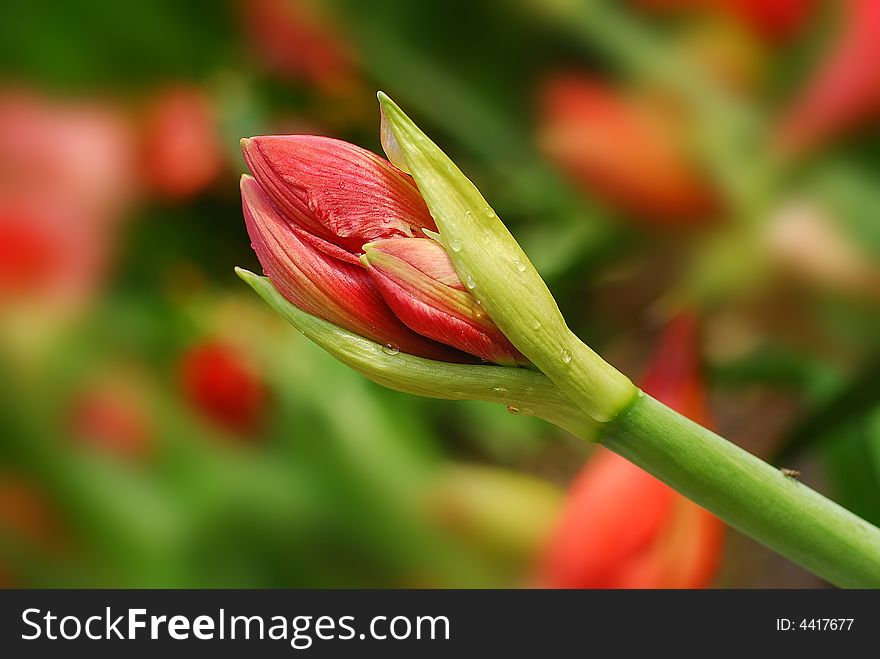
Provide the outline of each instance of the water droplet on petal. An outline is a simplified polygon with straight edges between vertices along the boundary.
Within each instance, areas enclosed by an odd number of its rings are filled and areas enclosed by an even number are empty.
[[[496,393],[506,393],[507,389],[503,387],[493,387],[492,391]]]
[[[563,362],[567,364],[571,362],[572,358],[572,353],[567,349],[562,349],[561,352],[561,358]]]
[[[467,288],[472,290],[477,287],[476,286],[476,282],[472,276],[471,275],[467,275],[466,277],[465,284]]]
[[[521,411],[520,409],[514,406],[508,404],[507,409],[508,413],[509,413],[513,415],[519,415]]]
[[[456,253],[461,251],[461,242],[457,239],[454,238],[449,241],[448,245],[451,250]]]
[[[393,343],[389,342],[382,346],[382,351],[386,354],[391,356],[396,355],[400,352],[399,347]]]

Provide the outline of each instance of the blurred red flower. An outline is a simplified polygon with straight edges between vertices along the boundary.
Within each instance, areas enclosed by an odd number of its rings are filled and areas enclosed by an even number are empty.
[[[77,440],[100,451],[137,462],[146,458],[151,448],[151,425],[146,409],[136,394],[118,386],[105,386],[93,387],[82,392],[76,397],[71,408],[70,421],[70,431]]]
[[[339,93],[350,89],[357,79],[352,53],[342,36],[317,12],[314,4],[305,0],[241,0],[240,4],[250,44],[255,53],[267,68],[278,76],[294,81],[306,82],[327,93]]]
[[[32,483],[19,474],[10,471],[0,472],[0,535],[12,540],[15,544],[43,551],[54,552],[64,548],[68,541],[61,519],[55,509],[39,489]],[[18,587],[22,585],[13,567],[0,564],[0,587]]]
[[[268,398],[266,386],[262,378],[236,346],[219,340],[206,340],[190,348],[183,357],[180,364],[180,379],[184,395],[189,404],[200,413],[218,426],[237,435],[247,436],[255,434],[260,428],[265,415]]]
[[[125,117],[111,106],[97,102],[59,102],[21,91],[0,91],[0,296],[5,302],[12,298],[39,304],[60,302],[74,306],[88,298],[98,282],[112,251],[115,226],[132,194],[135,185],[133,135]]]
[[[740,22],[756,34],[771,42],[783,42],[797,35],[803,27],[814,10],[814,0],[636,0],[640,6],[647,9],[659,11],[685,10],[710,11],[725,14]]]
[[[880,3],[875,0],[852,0],[841,4],[841,26],[827,55],[821,61],[817,71],[782,119],[780,129],[780,143],[787,152],[799,153],[838,135],[870,117],[876,118],[880,109]]]
[[[547,81],[540,92],[540,116],[539,143],[545,153],[577,184],[606,202],[623,210],[643,222],[664,225],[686,224],[705,219],[717,205],[711,185],[690,159],[682,133],[676,119],[656,105],[636,101],[598,81],[584,75],[561,75]]]
[[[539,573],[540,585],[558,588],[701,588],[709,585],[717,569],[721,555],[724,525],[717,518],[625,459],[601,447],[596,447],[594,454],[574,481],[559,523],[549,542]],[[693,315],[685,314],[674,319],[668,326],[642,380],[643,390],[698,422],[705,422],[707,413],[704,389],[699,373],[697,346],[697,320]]]
[[[222,170],[223,158],[214,111],[206,94],[198,87],[178,85],[162,90],[152,99],[148,107],[143,139],[143,175],[150,190],[159,197],[173,201],[180,201],[199,193],[214,182]]]

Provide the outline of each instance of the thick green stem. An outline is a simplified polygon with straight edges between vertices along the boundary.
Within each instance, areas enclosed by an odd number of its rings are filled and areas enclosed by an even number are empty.
[[[642,393],[631,407],[610,424],[604,440],[606,446],[644,469],[739,530],[830,582],[841,587],[880,587],[880,530],[791,477]]]
[[[543,374],[527,369],[485,365],[475,366],[440,363],[401,353],[388,354],[381,346],[298,309],[285,300],[267,279],[239,269],[239,276],[301,332],[337,358],[383,386],[417,395],[449,399],[475,399],[515,406],[523,413],[531,413],[591,442],[600,434],[604,444],[748,535],[838,586],[880,587],[880,530],[747,452],[638,391],[634,403],[608,424],[597,424]]]

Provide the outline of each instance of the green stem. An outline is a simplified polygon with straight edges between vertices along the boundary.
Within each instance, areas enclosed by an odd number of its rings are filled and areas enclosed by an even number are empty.
[[[791,477],[642,393],[631,407],[610,424],[604,444],[724,520],[732,526],[830,582],[841,587],[880,587],[880,530]]]
[[[633,404],[601,428],[604,444],[710,511],[729,524],[832,583],[852,587],[880,587],[880,530],[770,465],[639,391]],[[475,366],[435,362],[402,353],[388,354],[381,346],[298,309],[283,298],[267,279],[239,269],[237,274],[301,332],[332,355],[381,385],[416,395],[449,399],[474,399],[516,406],[589,441],[595,440],[600,427],[542,374],[528,369],[483,365]]]

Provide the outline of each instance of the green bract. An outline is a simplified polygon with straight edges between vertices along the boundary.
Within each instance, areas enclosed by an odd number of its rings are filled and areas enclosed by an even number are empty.
[[[511,411],[539,417],[564,429],[581,438],[596,438],[596,424],[577,410],[549,379],[539,373],[528,369],[487,365],[462,365],[435,361],[394,351],[308,313],[285,300],[269,279],[237,267],[237,275],[277,312],[308,338],[339,360],[380,385],[414,395],[451,400],[480,400],[508,405]]]
[[[474,185],[439,148],[407,117],[393,101],[380,92],[378,96],[383,114],[383,144],[394,163],[412,174],[426,203],[440,230],[440,234],[460,278],[512,344],[594,420],[604,422],[613,419],[634,400],[637,390],[627,378],[603,360],[571,332],[547,286],[519,245]]]

